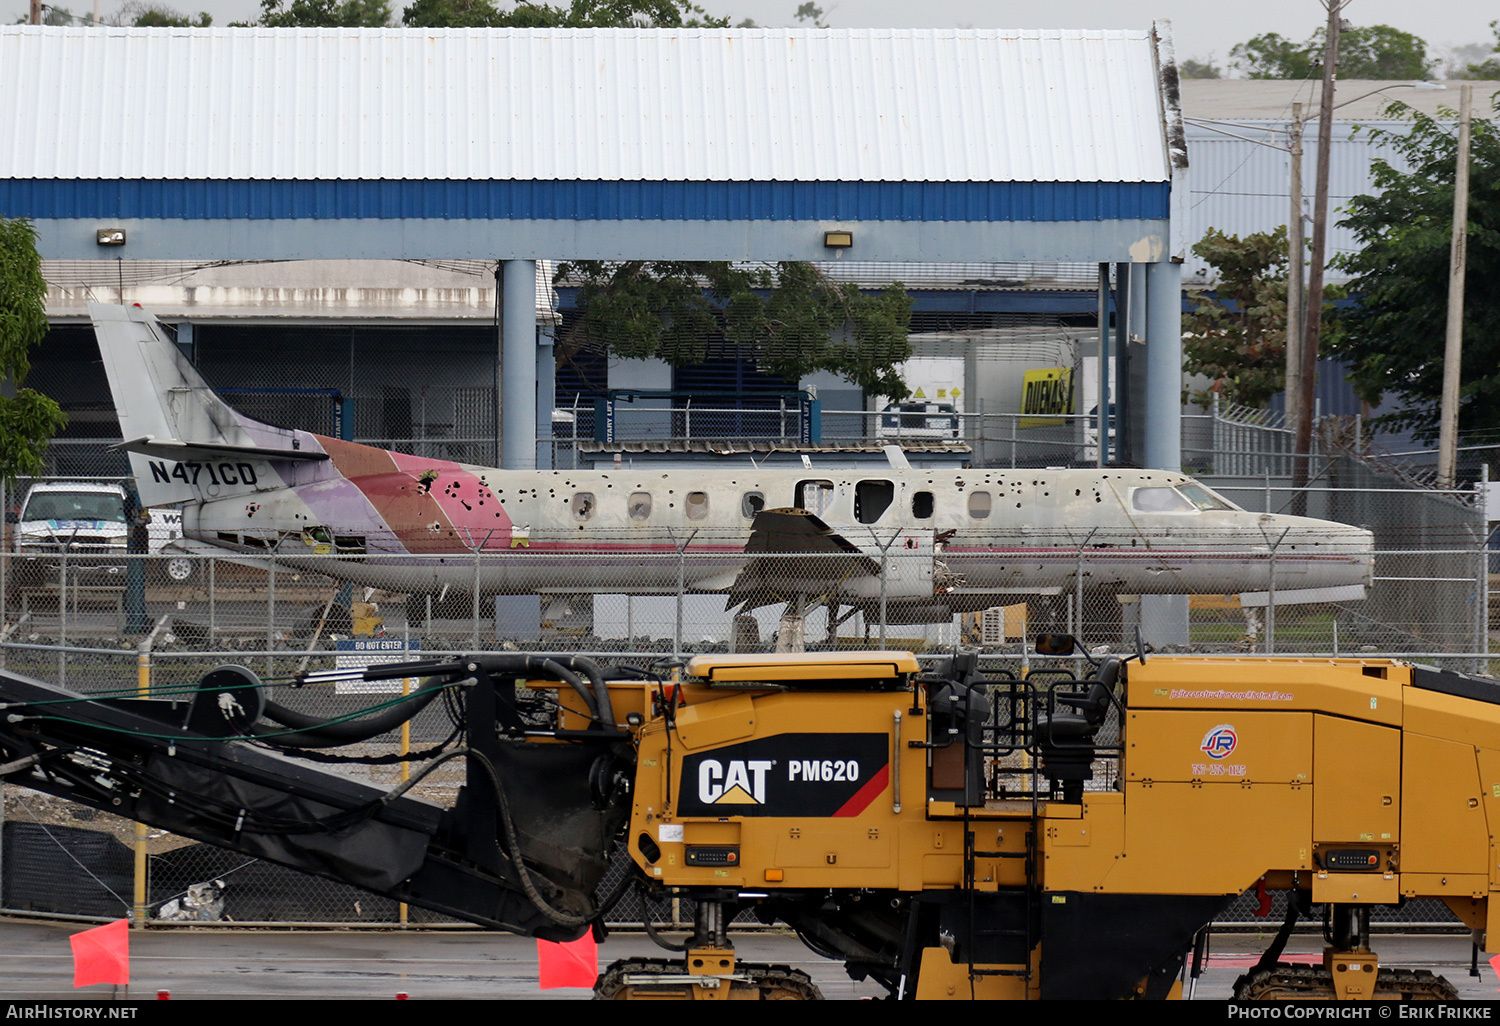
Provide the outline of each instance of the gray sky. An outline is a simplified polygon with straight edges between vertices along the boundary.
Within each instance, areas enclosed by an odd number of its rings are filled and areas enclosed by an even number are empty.
[[[1276,32],[1300,42],[1325,22],[1326,14],[1318,0],[1258,0],[1254,12],[1241,12],[1237,3],[1215,3],[1202,0],[1055,0],[1044,6],[1028,0],[824,0],[825,20],[832,27],[1118,28],[1135,29],[1148,27],[1154,19],[1170,19],[1179,59],[1213,57],[1222,66],[1232,45],[1264,32]],[[1456,45],[1495,42],[1488,23],[1500,15],[1500,7],[1472,0],[1441,0],[1417,13],[1410,0],[1349,0],[1345,17],[1356,25],[1386,24],[1421,36],[1440,57]],[[791,26],[799,0],[698,0],[711,13],[753,19],[763,27]],[[167,4],[188,12],[209,11],[217,24],[251,20],[259,13],[259,0],[166,0]],[[0,19],[12,23],[27,12],[27,0],[0,0]],[[53,0],[76,13],[89,13],[95,0]],[[105,16],[120,8],[121,0],[97,0]],[[407,0],[391,0],[398,17]]]

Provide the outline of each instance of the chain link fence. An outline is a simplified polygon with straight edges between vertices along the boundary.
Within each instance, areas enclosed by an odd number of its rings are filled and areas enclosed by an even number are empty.
[[[911,649],[930,660],[961,646],[979,648],[992,673],[1059,666],[1025,654],[1026,639],[1046,630],[1072,632],[1091,646],[1129,652],[1137,626],[1156,650],[1401,657],[1467,671],[1489,672],[1488,561],[1482,535],[1475,541],[1473,508],[1451,498],[1424,497],[1451,515],[1451,531],[1432,524],[1407,542],[1431,536],[1438,547],[1379,548],[1370,596],[1361,602],[1246,607],[1233,595],[1179,595],[1169,573],[1154,590],[1122,594],[1092,586],[1119,555],[1079,530],[1050,557],[1068,584],[1047,595],[990,603],[960,595],[1004,558],[996,553],[909,554],[891,549],[864,557],[760,556],[755,561],[702,534],[652,558],[603,551],[579,557],[547,554],[547,539],[534,533],[527,550],[442,557],[327,557],[300,567],[163,552],[146,556],[61,554],[28,571],[12,552],[0,559],[0,595],[6,625],[0,647],[4,668],[90,694],[187,689],[215,666],[237,662],[261,676],[279,702],[323,718],[353,713],[380,697],[334,686],[294,687],[293,675],[373,658],[395,660],[489,649],[577,652],[638,666],[709,652],[884,647]],[[350,923],[429,922],[382,899],[151,831],[138,843],[133,825],[19,789],[8,787],[0,849],[0,907],[13,911],[117,916],[138,906],[151,919]],[[367,742],[361,754],[421,751],[440,745],[454,728],[441,708],[431,707],[407,731]],[[1238,549],[1211,538],[1204,549],[1214,559],[1264,577],[1266,592],[1279,586],[1276,540]],[[450,804],[462,772],[450,763],[419,784],[418,794]],[[617,912],[624,921],[682,922],[680,906],[644,907],[637,902]],[[974,610],[940,616],[913,598],[945,588]],[[402,779],[399,765],[351,767],[378,787],[395,787]],[[1282,506],[1286,492],[1263,484],[1229,493],[1249,505],[1256,496]],[[1372,490],[1361,499],[1372,510],[1400,505],[1386,492]],[[843,581],[842,601],[828,602],[818,582]],[[144,870],[134,868],[137,843],[145,849]],[[1015,538],[1037,548],[1035,533]]]

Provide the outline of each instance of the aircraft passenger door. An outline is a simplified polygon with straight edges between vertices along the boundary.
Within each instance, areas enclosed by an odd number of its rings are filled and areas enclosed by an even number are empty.
[[[796,502],[798,507],[820,517],[824,517],[833,504],[835,493],[835,484],[830,480],[810,480],[797,483]]]
[[[861,524],[871,525],[879,522],[895,500],[896,490],[893,482],[888,480],[863,480],[856,483],[854,512],[856,521]]]

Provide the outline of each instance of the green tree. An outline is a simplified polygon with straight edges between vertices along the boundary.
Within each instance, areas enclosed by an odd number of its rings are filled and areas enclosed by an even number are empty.
[[[1437,61],[1428,57],[1427,44],[1421,38],[1386,25],[1350,27],[1340,32],[1338,74],[1343,79],[1424,79],[1437,65]],[[1263,34],[1233,47],[1230,52],[1231,64],[1255,79],[1307,79],[1321,75],[1325,48],[1325,29],[1319,28],[1306,42],[1296,43],[1275,33]]]
[[[703,362],[714,339],[723,339],[754,358],[761,370],[793,381],[818,371],[832,371],[871,394],[900,399],[907,387],[893,367],[911,356],[908,334],[911,301],[900,282],[875,295],[864,295],[855,284],[832,281],[811,263],[789,262],[770,267],[715,262],[633,261],[618,263],[584,261],[561,264],[556,280],[578,285],[580,316],[562,341],[563,357],[587,345],[607,347],[614,355],[629,358],[658,358],[676,366]]]
[[[1496,38],[1491,56],[1480,62],[1467,65],[1467,77],[1474,79],[1500,79],[1500,20],[1490,22],[1490,27],[1494,33]]]
[[[816,28],[825,29],[829,27],[824,20],[826,15],[824,9],[811,1],[800,4],[795,13],[795,19],[799,22],[807,22]]]
[[[1234,46],[1230,51],[1231,66],[1244,71],[1251,79],[1305,79],[1312,76],[1320,58],[1315,58],[1306,44],[1297,44],[1276,33],[1266,33]]]
[[[115,18],[115,23],[139,27],[190,27],[203,28],[212,26],[212,16],[206,12],[199,12],[196,17],[190,17],[182,12],[160,3],[133,0],[121,8]]]
[[[22,385],[30,369],[29,354],[49,330],[45,307],[46,285],[41,272],[41,261],[36,246],[36,233],[29,221],[0,219],[0,378],[6,386],[0,394],[0,479],[9,482],[22,475],[36,475],[43,472],[42,454],[49,440],[66,425],[66,417],[54,401]]]
[[[1436,438],[1442,377],[1456,157],[1452,110],[1442,112],[1446,124],[1398,103],[1393,111],[1411,119],[1410,133],[1375,133],[1397,149],[1397,164],[1378,159],[1373,163],[1373,193],[1354,197],[1341,224],[1354,232],[1360,247],[1336,259],[1335,265],[1352,274],[1349,290],[1359,301],[1340,317],[1346,331],[1336,347],[1352,364],[1351,379],[1364,397],[1373,403],[1388,395],[1398,403],[1396,411],[1380,419],[1389,426],[1413,429],[1421,438]],[[1473,119],[1459,426],[1462,432],[1500,430],[1500,295],[1493,286],[1500,275],[1500,132],[1494,119]]]
[[[1187,79],[1222,79],[1222,69],[1215,65],[1211,56],[1202,61],[1190,58],[1181,62],[1179,66],[1179,77]]]
[[[1183,319],[1184,368],[1191,373],[1212,378],[1209,386],[1192,394],[1191,400],[1207,409],[1216,393],[1225,401],[1260,408],[1285,387],[1288,246],[1285,226],[1268,233],[1256,233],[1240,238],[1212,229],[1192,250],[1213,268],[1209,290],[1188,293],[1195,306]],[[1340,330],[1331,300],[1343,297],[1343,289],[1326,289],[1320,346],[1331,347]]]
[[[1182,320],[1184,368],[1191,373],[1212,378],[1211,384],[1190,397],[1202,407],[1209,407],[1215,394],[1225,401],[1259,408],[1284,387],[1287,320],[1287,241],[1284,227],[1273,232],[1251,234],[1242,239],[1213,229],[1192,250],[1213,268],[1210,285],[1213,295],[1199,290],[1188,294],[1195,307]]]
[[[503,12],[490,0],[416,0],[403,11],[402,22],[409,27],[589,28],[600,27],[678,28],[683,27],[727,27],[730,19],[709,17],[699,5],[681,0],[573,0],[567,8],[540,3],[517,2],[512,9]]]
[[[377,28],[389,25],[393,13],[387,0],[261,0],[262,14],[256,24],[264,27],[281,28]]]
[[[485,28],[500,27],[502,15],[491,0],[417,0],[403,10],[402,23],[409,27],[434,28]]]
[[[1340,33],[1338,71],[1340,77],[1354,79],[1425,79],[1437,65],[1437,61],[1429,57],[1427,43],[1417,36],[1383,25],[1351,28]],[[1323,44],[1323,32],[1316,34],[1320,54]]]

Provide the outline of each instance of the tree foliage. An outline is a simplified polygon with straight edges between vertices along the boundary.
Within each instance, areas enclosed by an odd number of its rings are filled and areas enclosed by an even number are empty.
[[[213,22],[212,16],[206,12],[199,12],[196,17],[191,17],[176,9],[153,0],[131,0],[120,8],[113,19],[114,23],[136,27],[185,27],[202,28],[211,27]]]
[[[66,417],[54,401],[22,385],[30,369],[29,351],[41,342],[48,329],[45,306],[46,284],[41,272],[41,261],[36,246],[36,233],[29,221],[0,219],[0,380],[7,386],[0,398],[0,480],[11,482],[18,476],[40,474],[43,470],[41,455],[51,437],[66,425]]]
[[[658,358],[678,367],[703,362],[714,339],[723,339],[754,359],[762,371],[795,381],[817,371],[832,371],[871,394],[902,399],[907,387],[893,367],[911,356],[908,334],[911,300],[899,282],[876,295],[864,295],[855,284],[832,281],[813,264],[789,261],[772,267],[713,262],[635,261],[616,263],[585,261],[562,264],[556,280],[579,285],[580,316],[561,344],[566,353],[587,345],[606,346],[613,355],[629,358]]]
[[[1490,22],[1490,27],[1495,35],[1495,42],[1490,55],[1484,60],[1477,63],[1469,64],[1466,69],[1468,78],[1477,79],[1500,79],[1500,20]]]
[[[1349,27],[1339,34],[1338,74],[1343,79],[1424,79],[1437,65],[1437,61],[1428,57],[1428,45],[1421,38],[1386,25]],[[1231,64],[1254,79],[1285,79],[1302,80],[1320,76],[1326,45],[1326,31],[1320,27],[1306,42],[1296,43],[1276,33],[1265,33],[1233,47],[1230,52]]]
[[[1212,55],[1201,61],[1190,58],[1183,61],[1179,64],[1179,77],[1187,79],[1219,79],[1223,77],[1221,69],[1213,63]]]
[[[1210,386],[1191,395],[1200,406],[1210,406],[1216,394],[1225,401],[1259,408],[1284,387],[1287,322],[1287,282],[1288,249],[1285,228],[1269,233],[1255,233],[1242,239],[1213,229],[1192,250],[1213,268],[1212,294],[1191,291],[1188,298],[1196,305],[1182,320],[1184,367],[1189,373],[1212,378]]]
[[[385,27],[391,22],[392,12],[388,0],[261,0],[262,14],[256,25],[274,28],[374,28]]]
[[[660,28],[699,27],[728,27],[729,19],[711,17],[698,5],[682,0],[575,0],[567,7],[521,1],[508,10],[500,10],[492,0],[416,0],[403,11],[402,22],[410,27],[563,28],[620,27]]]
[[[1354,276],[1348,288],[1359,300],[1341,318],[1346,331],[1337,346],[1353,365],[1352,380],[1365,398],[1376,403],[1386,394],[1397,401],[1398,410],[1380,419],[1390,426],[1409,428],[1428,439],[1437,437],[1443,363],[1457,143],[1452,123],[1454,111],[1442,111],[1446,124],[1401,104],[1391,111],[1412,120],[1410,133],[1376,133],[1397,150],[1399,167],[1381,158],[1373,162],[1373,193],[1354,197],[1341,224],[1354,232],[1360,247],[1336,259],[1336,265]],[[1500,429],[1500,296],[1493,284],[1500,279],[1500,131],[1494,119],[1473,119],[1459,426],[1463,432]]]
[[[1214,269],[1209,290],[1188,293],[1195,308],[1183,318],[1184,367],[1189,373],[1210,377],[1211,385],[1192,394],[1192,400],[1207,409],[1216,394],[1225,401],[1260,408],[1285,387],[1285,359],[1288,324],[1287,297],[1288,243],[1285,226],[1266,233],[1256,233],[1240,238],[1212,229],[1192,250]],[[1340,330],[1331,302],[1325,302],[1320,333],[1320,348],[1331,347]],[[1324,296],[1329,301],[1344,297],[1343,289],[1327,288]]]

